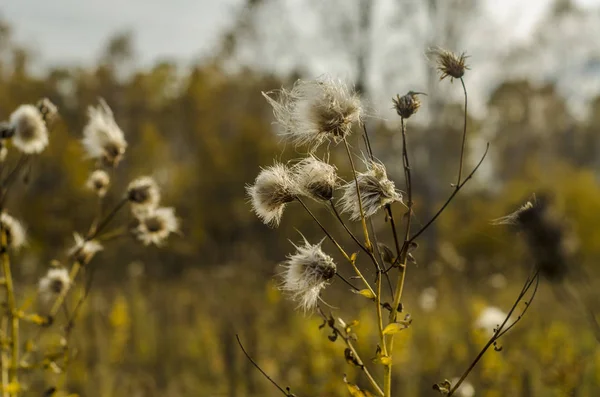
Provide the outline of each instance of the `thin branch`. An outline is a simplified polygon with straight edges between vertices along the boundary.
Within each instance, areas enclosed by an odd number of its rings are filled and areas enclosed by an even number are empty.
[[[242,351],[246,357],[259,372],[287,397],[293,397],[294,395],[289,392],[289,388],[287,388],[287,391],[285,390],[264,371],[247,352],[242,344],[238,334],[236,334],[236,339]]]
[[[467,127],[467,108],[468,100],[466,87],[462,76],[460,79],[462,86],[464,94],[464,126],[463,130],[462,143],[460,155],[459,169],[458,173],[457,186],[461,184],[461,180],[463,164],[464,155],[466,139]]]
[[[359,207],[361,217],[361,221],[365,240],[365,245],[368,250],[372,249],[372,248],[366,223],[366,218],[364,212],[363,204],[357,177],[356,174],[356,170],[350,149],[346,138],[343,139],[345,147],[350,164],[355,184]]]
[[[422,234],[426,230],[430,227],[451,202],[456,195],[473,176],[479,168],[487,155],[489,148],[489,143],[487,143],[485,151],[482,157],[478,163],[474,168],[470,174],[458,185],[454,189],[452,193],[446,201],[434,216],[416,233],[408,240],[409,243],[412,242]]]

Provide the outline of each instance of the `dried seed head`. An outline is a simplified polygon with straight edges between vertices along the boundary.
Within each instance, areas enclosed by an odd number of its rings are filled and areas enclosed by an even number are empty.
[[[90,262],[93,258],[96,253],[103,250],[103,246],[99,242],[95,240],[91,240],[87,241],[78,233],[74,233],[74,237],[75,243],[73,247],[69,249],[68,254],[71,257],[81,265],[84,266]]]
[[[140,177],[134,180],[128,185],[127,192],[127,198],[132,206],[132,211],[137,213],[140,212],[144,212],[156,208],[160,201],[160,191],[154,179],[145,175],[144,177]]]
[[[559,219],[556,214],[551,211],[549,197],[542,196],[528,202],[515,212],[492,222],[496,224],[510,224],[515,226],[522,234],[541,274],[549,280],[554,282],[563,280],[568,272],[568,258],[573,252],[572,242],[566,235],[566,227]]]
[[[10,122],[12,134],[12,140],[15,147],[22,152],[28,154],[34,154],[42,152],[49,143],[48,133],[47,128],[42,115],[36,107],[32,105],[21,105],[10,115]]]
[[[91,190],[95,192],[99,197],[104,197],[107,191],[108,187],[110,183],[110,178],[107,172],[103,170],[94,170],[90,175],[86,183],[86,187]]]
[[[5,230],[8,246],[15,250],[20,249],[26,242],[26,235],[25,230],[21,223],[17,220],[8,214],[3,212],[0,216],[0,227],[4,232]]]
[[[402,194],[395,189],[395,184],[388,179],[386,170],[384,165],[376,161],[366,160],[367,171],[363,173],[357,173],[356,176],[357,181],[365,217],[369,217],[375,214],[379,209],[388,204],[395,202],[402,202]],[[361,215],[359,202],[354,179],[342,187],[344,192],[341,199],[342,211],[350,214],[350,219],[355,220],[361,220]]]
[[[363,111],[360,100],[357,94],[341,81],[327,77],[323,77],[315,81],[305,81],[299,80],[290,91],[283,89],[278,91],[279,97],[275,100],[267,92],[262,94],[273,108],[275,119],[282,129],[282,135],[298,146],[307,144],[312,151],[324,142],[329,141],[338,142],[350,134],[352,125],[359,122]]]
[[[435,65],[440,73],[440,81],[449,76],[451,79],[455,78],[460,79],[469,68],[466,64],[466,59],[467,57],[464,52],[459,55],[447,50],[437,47],[429,49],[427,53],[431,60]]]
[[[318,201],[329,201],[333,196],[334,191],[337,185],[337,177],[335,167],[320,160],[312,156],[310,156],[295,164],[292,170],[299,193]]]
[[[407,94],[401,97],[398,94],[397,97],[392,99],[396,111],[398,115],[407,120],[411,115],[415,114],[421,105],[421,101],[419,99],[417,95],[425,95],[421,93],[410,91]]]
[[[336,273],[336,266],[332,258],[323,252],[321,248],[322,240],[319,244],[312,245],[304,238],[304,245],[300,246],[296,246],[296,253],[289,255],[286,262],[283,263],[284,270],[282,274],[283,282],[280,287],[281,290],[290,294],[292,300],[298,302],[298,307],[305,312],[313,310],[316,306],[321,292],[329,283]]]
[[[165,242],[171,233],[175,233],[179,231],[179,221],[175,214],[174,208],[168,207],[151,209],[149,212],[143,213],[136,217],[136,226],[132,230],[133,235],[146,246],[153,244],[157,246],[162,246]]]
[[[88,107],[88,114],[89,119],[87,125],[84,127],[82,144],[87,153],[87,157],[102,161],[106,166],[113,167],[117,165],[122,158],[127,147],[123,132],[115,122],[112,111],[104,100],[100,98],[98,107]]]
[[[254,211],[257,215],[265,224],[275,227],[279,225],[284,210],[287,203],[291,202],[295,199],[298,189],[293,178],[291,171],[287,166],[276,162],[273,166],[262,169],[256,179],[254,184],[246,187],[250,202]]]
[[[39,293],[42,301],[47,302],[54,298],[58,297],[61,293],[69,288],[71,283],[68,271],[63,268],[51,268],[44,277],[40,279],[38,286]]]
[[[51,102],[48,98],[43,98],[37,102],[36,106],[38,110],[42,116],[46,124],[50,124],[55,118],[58,113],[58,109],[56,105]]]

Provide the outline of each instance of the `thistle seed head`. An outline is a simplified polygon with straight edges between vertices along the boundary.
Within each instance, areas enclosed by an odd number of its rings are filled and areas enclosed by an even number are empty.
[[[25,229],[20,222],[11,216],[4,212],[0,214],[0,227],[6,234],[7,242],[8,246],[15,250],[19,250],[26,242],[26,234]]]
[[[410,90],[407,94],[401,97],[398,95],[394,98],[392,100],[394,104],[394,107],[398,115],[405,119],[407,119],[414,114],[415,114],[421,105],[421,101],[419,99],[417,95],[424,95],[421,93],[414,92]]]
[[[34,105],[21,105],[10,115],[10,129],[12,136],[12,142],[17,149],[26,154],[36,154],[41,152],[45,149],[49,142],[47,127],[42,114]]]
[[[284,269],[282,276],[283,281],[280,287],[281,290],[289,293],[292,300],[298,302],[298,308],[306,312],[313,310],[316,306],[321,292],[330,282],[336,273],[336,266],[332,257],[324,253],[321,247],[322,242],[312,245],[304,238],[304,244],[300,246],[295,245],[296,251],[294,254],[290,254],[282,265]]]
[[[256,179],[254,184],[246,187],[250,202],[254,211],[257,215],[265,224],[275,227],[279,225],[284,210],[286,205],[294,200],[298,190],[291,171],[286,165],[276,163],[272,166],[262,169]]]
[[[110,182],[110,178],[107,172],[99,169],[92,172],[89,177],[86,183],[86,187],[96,193],[100,197],[104,197],[108,189]]]
[[[146,246],[153,244],[157,246],[163,246],[170,234],[175,233],[179,231],[179,219],[176,217],[174,208],[168,207],[163,207],[150,210],[151,211],[139,214],[136,218],[136,225],[132,230],[133,235]]]
[[[292,168],[293,176],[300,194],[311,198],[317,201],[329,201],[333,196],[334,191],[337,186],[337,176],[335,167],[329,164],[319,160],[313,156],[309,156],[299,162]]]
[[[83,238],[80,234],[74,233],[75,244],[69,249],[68,254],[71,257],[81,265],[84,266],[88,264],[93,258],[97,252],[103,250],[103,246],[99,242],[95,240],[87,240]]]
[[[453,78],[460,79],[469,68],[466,64],[467,57],[464,52],[459,55],[439,47],[433,47],[428,50],[427,54],[436,67],[440,74],[440,81],[447,77]]]
[[[160,190],[154,179],[148,176],[143,176],[134,180],[128,185],[127,192],[127,198],[132,206],[132,210],[134,213],[145,212],[156,208],[160,201]]]
[[[387,176],[386,168],[383,164],[372,160],[366,160],[367,171],[362,173],[357,172],[356,176],[364,213],[365,217],[369,217],[373,215],[381,208],[388,204],[395,202],[402,202],[402,196],[400,192],[396,190],[394,182],[390,181]],[[344,193],[341,199],[342,212],[349,213],[352,220],[361,220],[361,215],[359,201],[357,193],[355,180],[352,180],[342,187]]]
[[[41,278],[38,284],[38,290],[42,301],[47,302],[54,298],[58,297],[61,293],[69,288],[71,283],[68,271],[64,268],[51,268],[43,278]]]
[[[116,123],[111,109],[103,99],[100,99],[98,107],[88,107],[88,114],[89,120],[83,131],[84,136],[82,142],[88,158],[95,159],[110,167],[116,166],[122,158],[127,147],[123,132]]]
[[[341,81],[326,76],[313,81],[305,81],[299,80],[290,91],[283,89],[277,92],[279,94],[277,99],[272,98],[269,93],[262,93],[272,107],[277,122],[281,128],[281,134],[297,146],[307,145],[311,151],[327,141],[338,142],[350,134],[353,124],[360,122],[363,111],[359,97],[354,91]]]

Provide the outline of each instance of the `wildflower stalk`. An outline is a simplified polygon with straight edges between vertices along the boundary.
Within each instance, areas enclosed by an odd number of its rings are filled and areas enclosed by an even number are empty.
[[[406,135],[406,128],[404,118],[401,116],[401,127],[403,146],[402,152],[403,164],[406,182],[408,199],[407,205],[408,211],[404,243],[400,253],[400,262],[398,279],[388,323],[390,324],[395,322],[403,292],[405,281],[409,242],[413,203],[412,198],[412,184],[410,162],[409,163]],[[390,354],[390,359],[385,367],[384,376],[384,387],[385,397],[391,397],[392,365],[391,357],[393,349],[394,334],[391,334],[388,339],[387,347]],[[396,241],[398,234],[394,233]],[[400,243],[396,242],[398,248]],[[393,228],[395,232],[395,224]]]
[[[356,360],[356,363],[363,372],[378,395],[383,397],[384,393],[378,383],[374,378],[368,369],[364,364],[357,351],[352,343],[350,336],[343,332],[335,325],[335,321],[327,316],[319,306],[319,312],[325,321],[336,335],[340,336],[344,341],[347,347],[351,351],[353,356]]]
[[[2,316],[2,330],[2,337],[0,342],[1,351],[0,358],[2,370],[1,378],[2,386],[2,397],[9,397],[7,389],[9,382],[9,360],[8,356],[4,347],[7,342],[8,338],[8,330],[7,332],[8,324],[8,320],[6,316]]]
[[[529,307],[536,294],[539,283],[539,270],[535,270],[532,276],[528,277],[521,291],[504,320],[494,331],[494,333],[456,383],[452,387],[446,396],[451,397],[455,393],[466,378],[491,346],[496,344],[497,340],[505,334],[518,322],[519,322]],[[508,328],[504,328],[518,305],[523,299],[531,288],[535,281],[535,286],[531,296],[528,302],[526,302],[526,306],[521,314]]]
[[[2,253],[2,263],[5,280],[5,286],[7,294],[8,316],[11,326],[11,331],[10,335],[11,341],[11,351],[10,378],[10,382],[14,384],[18,384],[19,343],[19,319],[16,315],[17,310],[15,297],[13,280],[11,272],[10,260],[8,253],[8,243],[6,230],[2,229],[0,232],[0,249]]]
[[[460,154],[459,167],[457,183],[456,186],[460,185],[461,181],[464,155],[466,141],[467,123],[467,108],[468,100],[466,87],[462,76],[460,79],[464,94],[464,122],[461,151]]]
[[[348,156],[352,171],[353,176],[355,183],[361,219],[362,226],[365,239],[365,244],[366,248],[370,251],[373,249],[370,240],[366,222],[366,218],[364,212],[360,190],[357,177],[356,175],[356,171],[347,139],[344,137],[343,141],[344,141],[346,151]]]
[[[352,266],[354,270],[357,275],[363,282],[372,295],[375,296],[375,293],[369,283],[358,268],[355,263],[355,259],[349,256],[346,252],[330,233],[327,230],[318,219],[300,198],[296,196],[296,198],[308,213],[319,226],[325,234],[332,242],[336,246],[340,252],[344,257]]]

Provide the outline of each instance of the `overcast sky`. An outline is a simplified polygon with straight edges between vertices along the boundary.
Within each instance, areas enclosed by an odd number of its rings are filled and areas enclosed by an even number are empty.
[[[212,49],[219,34],[230,21],[243,0],[30,0],[3,0],[0,15],[9,22],[18,41],[35,52],[37,61],[43,64],[52,63],[93,62],[109,36],[119,31],[133,31],[138,61],[146,65],[159,58],[168,57],[183,60],[189,60],[205,54]],[[526,40],[530,31],[551,0],[487,0],[487,10],[494,22],[506,26],[509,33],[517,40]],[[582,4],[598,4],[600,0],[577,0]],[[301,0],[294,1],[300,4]]]

